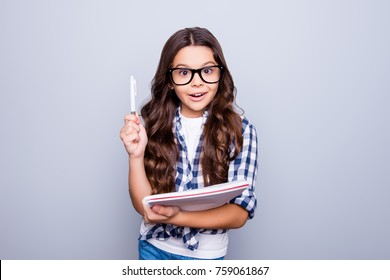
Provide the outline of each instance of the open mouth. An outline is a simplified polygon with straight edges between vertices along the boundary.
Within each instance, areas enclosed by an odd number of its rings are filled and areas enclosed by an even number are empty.
[[[191,97],[198,98],[203,96],[207,93],[196,93],[194,94],[190,94]]]

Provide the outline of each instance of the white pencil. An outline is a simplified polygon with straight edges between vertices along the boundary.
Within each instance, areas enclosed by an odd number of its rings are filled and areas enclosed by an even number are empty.
[[[135,76],[130,76],[130,98],[131,114],[136,114],[136,109],[135,98],[137,94],[137,90],[136,81],[134,77]]]

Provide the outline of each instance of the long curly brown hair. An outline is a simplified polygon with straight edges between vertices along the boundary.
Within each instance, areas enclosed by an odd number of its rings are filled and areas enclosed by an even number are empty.
[[[148,142],[144,158],[146,174],[152,187],[153,193],[163,193],[175,191],[175,182],[176,166],[179,156],[179,151],[173,130],[173,121],[180,102],[175,93],[171,88],[171,82],[168,73],[175,56],[181,48],[188,46],[207,46],[213,51],[214,58],[218,65],[223,66],[223,70],[216,95],[206,109],[209,113],[203,131],[203,143],[201,159],[201,163],[205,186],[226,182],[228,178],[229,161],[237,157],[242,147],[242,123],[240,115],[234,110],[235,88],[233,80],[226,63],[220,44],[211,32],[204,28],[195,27],[180,30],[173,34],[164,45],[156,72],[152,81],[151,98],[141,109],[141,114],[144,120],[148,138]],[[234,152],[230,149],[233,142]]]

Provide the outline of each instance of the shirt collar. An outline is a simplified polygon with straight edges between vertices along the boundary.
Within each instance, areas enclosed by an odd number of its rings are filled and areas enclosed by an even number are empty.
[[[177,122],[181,123],[181,107],[179,106],[176,111],[175,116],[175,122]],[[203,120],[202,122],[203,126],[206,121],[208,116],[208,112],[209,111],[205,110],[202,115]]]

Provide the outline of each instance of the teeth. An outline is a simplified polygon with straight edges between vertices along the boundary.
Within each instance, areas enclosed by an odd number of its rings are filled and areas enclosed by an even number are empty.
[[[193,96],[198,97],[202,96],[204,94],[199,93],[197,94],[193,94]]]

